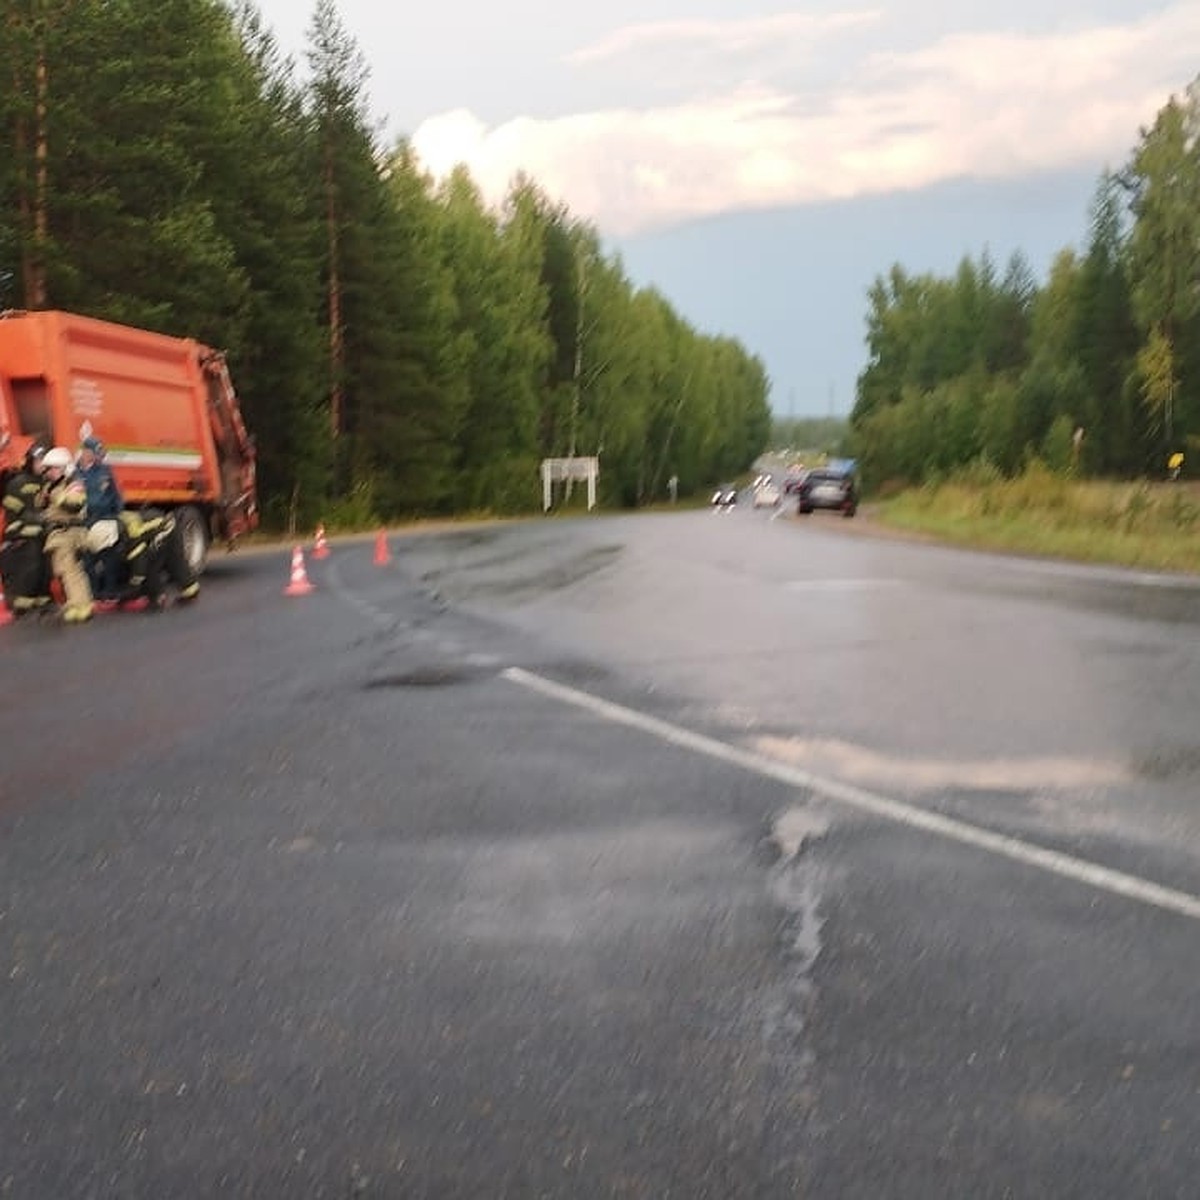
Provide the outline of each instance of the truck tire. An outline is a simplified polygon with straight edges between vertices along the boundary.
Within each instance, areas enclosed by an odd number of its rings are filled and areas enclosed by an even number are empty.
[[[208,529],[202,513],[193,506],[183,506],[174,513],[188,564],[194,576],[199,577],[203,572],[206,564],[209,542]]]

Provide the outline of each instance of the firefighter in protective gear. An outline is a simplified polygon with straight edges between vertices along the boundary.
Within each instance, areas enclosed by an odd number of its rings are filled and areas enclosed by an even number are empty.
[[[0,548],[0,573],[8,606],[17,615],[50,605],[49,576],[44,551],[46,529],[42,500],[43,481],[40,474],[41,460],[47,448],[41,442],[34,442],[26,452],[21,469],[10,475],[3,493],[4,536]]]
[[[128,573],[128,586],[135,594],[148,597],[154,606],[161,606],[165,601],[168,582],[175,584],[179,601],[192,601],[199,593],[199,583],[188,562],[180,530],[173,515],[153,508],[124,512],[120,516],[122,531],[121,541]]]
[[[45,546],[53,574],[61,580],[64,594],[63,620],[69,623],[89,621],[93,613],[93,596],[83,560],[87,545],[86,490],[80,480],[74,478],[74,457],[66,447],[53,447],[41,459],[41,473],[45,482],[44,513],[47,530]]]

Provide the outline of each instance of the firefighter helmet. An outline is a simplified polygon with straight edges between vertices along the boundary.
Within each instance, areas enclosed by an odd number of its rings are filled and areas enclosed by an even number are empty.
[[[32,443],[25,452],[24,461],[25,470],[35,473],[40,471],[43,458],[47,450],[46,444],[39,440]]]
[[[42,472],[55,471],[61,471],[64,478],[68,477],[73,473],[74,465],[74,457],[68,448],[55,446],[45,452],[41,460],[41,468]]]

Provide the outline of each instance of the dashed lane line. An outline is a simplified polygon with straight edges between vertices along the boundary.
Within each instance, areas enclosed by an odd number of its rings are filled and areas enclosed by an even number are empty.
[[[503,678],[545,696],[571,705],[612,723],[632,728],[671,744],[793,787],[811,792],[882,819],[997,855],[1087,886],[1195,920],[1200,920],[1200,897],[1066,854],[911,805],[846,783],[813,774],[554,681],[521,668],[510,667],[501,672]]]

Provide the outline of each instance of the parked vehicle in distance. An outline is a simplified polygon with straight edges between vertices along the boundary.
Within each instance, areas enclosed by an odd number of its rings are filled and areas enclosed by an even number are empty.
[[[778,485],[769,477],[767,477],[754,488],[753,497],[753,507],[776,507],[781,503],[782,494]]]
[[[788,468],[785,477],[783,488],[784,495],[793,495],[798,493],[808,470],[803,465],[799,464]]]
[[[738,490],[735,484],[722,482],[714,492],[711,499],[711,503],[715,508],[726,509],[736,506],[738,498]]]
[[[797,491],[797,512],[802,515],[807,515],[818,509],[840,511],[844,517],[853,517],[857,510],[859,496],[855,463],[851,460],[835,460],[823,466],[811,469],[801,482]]]

